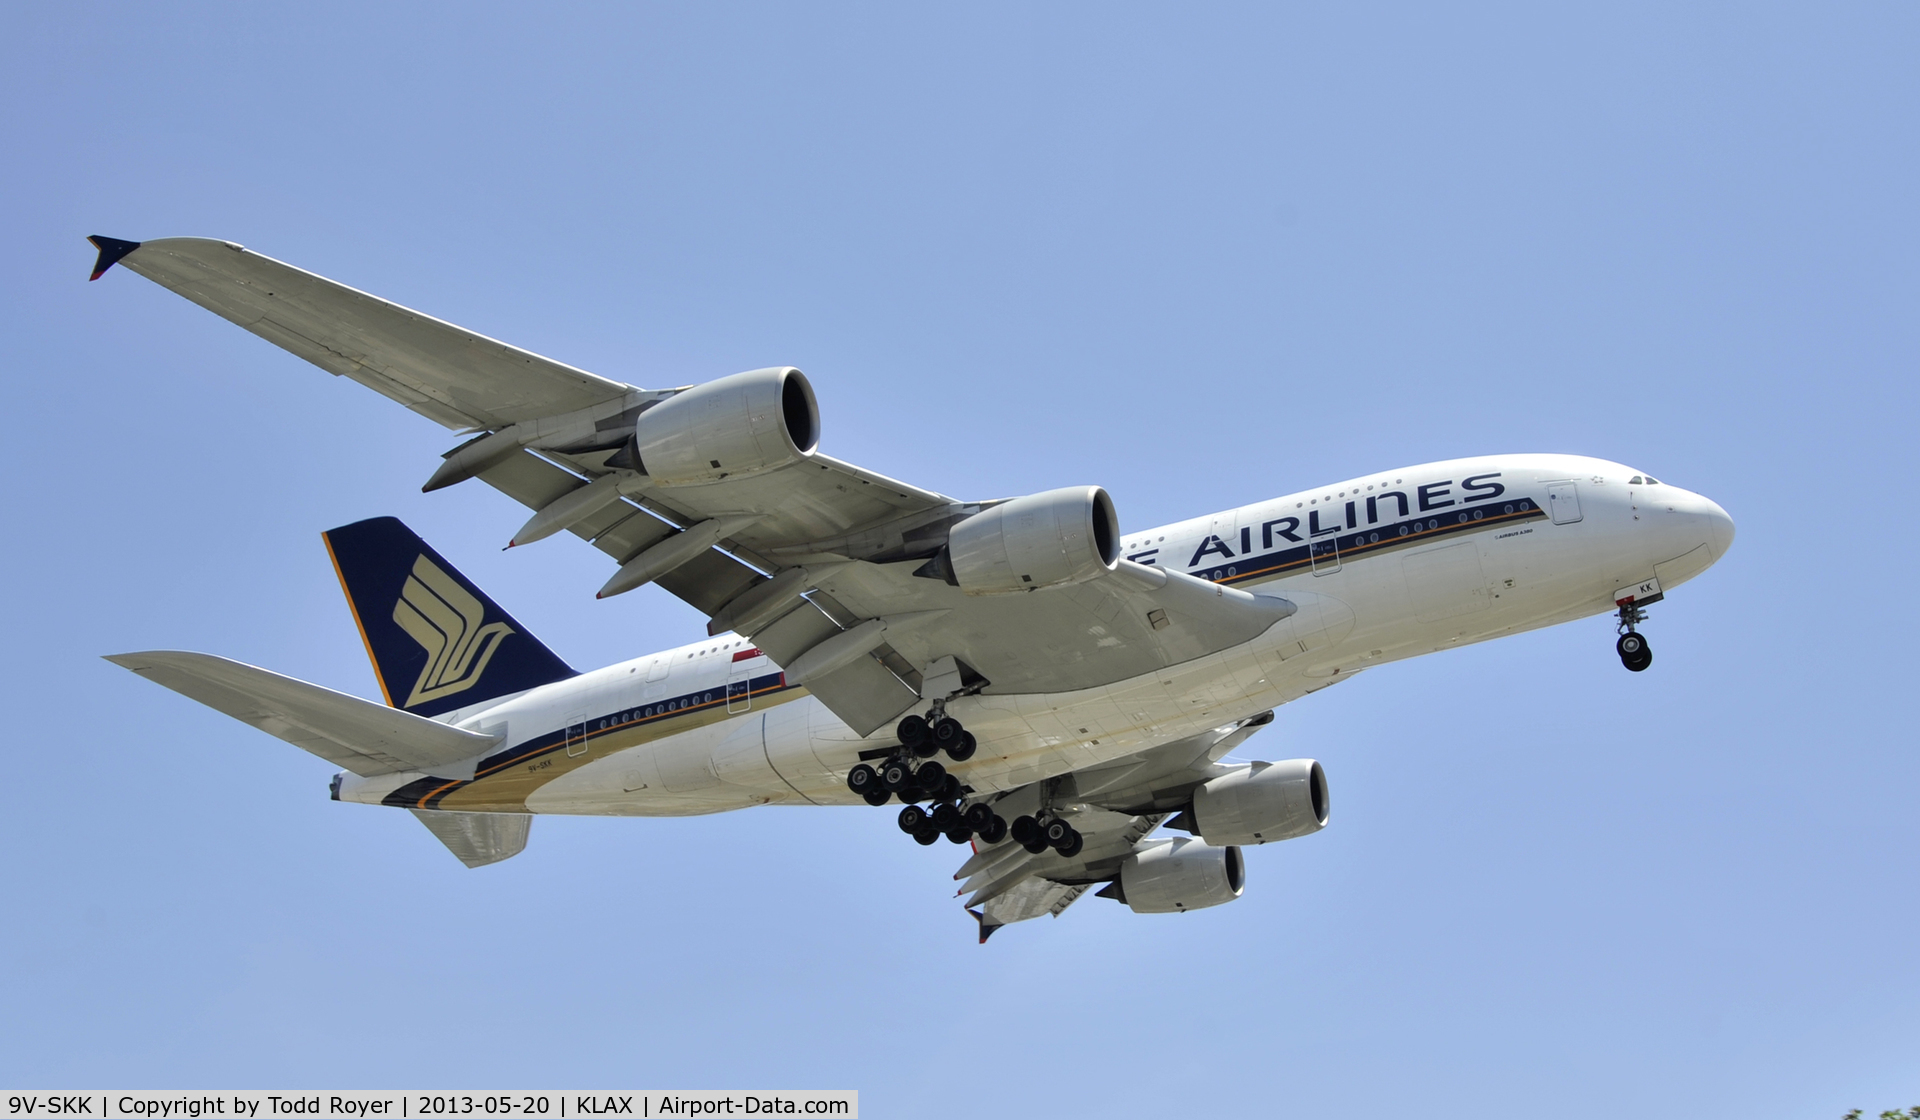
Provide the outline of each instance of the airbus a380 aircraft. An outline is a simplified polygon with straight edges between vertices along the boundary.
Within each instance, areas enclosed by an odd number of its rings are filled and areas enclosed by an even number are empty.
[[[221,241],[188,237],[136,243],[95,236],[98,276],[117,262],[332,373],[349,377],[470,438],[445,454],[425,490],[477,478],[534,510],[512,546],[569,531],[618,563],[600,598],[654,583],[709,615],[708,640],[578,674],[395,519],[366,520],[324,534],[386,699],[385,706],[207,654],[165,651],[118,655],[109,660],[336,763],[335,799],[408,808],[469,867],[521,852],[533,813],[683,816],[764,805],[898,804],[899,827],[919,842],[972,844],[957,874],[983,940],[1002,925],[1064,910],[1090,888],[1143,914],[1203,909],[1241,896],[1244,846],[1310,835],[1329,822],[1327,777],[1317,761],[1222,762],[1284,704],[1387,662],[1602,613],[1618,614],[1620,658],[1636,673],[1651,664],[1643,609],[1720,559],[1735,537],[1730,516],[1712,501],[1615,462],[1565,455],[1491,455],[1384,471],[1145,531],[1123,532],[1109,495],[1090,485],[995,501],[957,501],[819,454],[820,413],[807,378],[791,367],[760,369],[681,389],[643,390],[550,361]]]

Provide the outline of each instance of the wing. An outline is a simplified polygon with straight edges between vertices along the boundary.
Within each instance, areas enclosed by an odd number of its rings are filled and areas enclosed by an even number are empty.
[[[531,353],[220,240],[200,238],[166,238],[141,243],[118,258],[122,265],[331,373],[349,377],[450,428],[498,428],[515,422],[583,410],[621,397],[632,388]]]
[[[555,363],[218,240],[178,238],[138,243],[101,239],[100,273],[115,260],[332,372],[349,376],[445,424],[485,431],[445,454],[427,489],[476,476],[535,512],[510,543],[525,543],[566,529],[622,565],[602,596],[654,581],[709,616],[709,631],[746,634],[856,732],[869,735],[917,703],[967,691],[1003,694],[1072,691],[1142,676],[1245,642],[1295,612],[1292,603],[1121,560],[1110,575],[1033,594],[969,595],[946,579],[928,577],[955,525],[1000,503],[957,501],[813,452],[772,467],[656,482],[636,451],[646,412],[687,390],[641,390]],[[713,393],[697,414],[709,418],[726,400]]]
[[[1007,838],[992,846],[980,846],[953,877],[962,881],[959,893],[970,895],[965,904],[978,921],[983,944],[998,927],[1046,915],[1057,916],[1096,885],[1116,879],[1122,866],[1177,807],[1186,803],[1197,786],[1225,771],[1216,761],[1273,719],[1269,712],[1095,768],[1074,772],[1048,789],[1037,785],[1009,791],[991,803],[1002,817],[1046,810],[1069,821],[1083,837],[1083,848],[1070,858],[1049,850],[1034,855]]]
[[[498,744],[498,737],[464,730],[249,665],[206,654],[178,651],[152,651],[109,656],[107,660],[365,777],[415,770],[449,773]]]

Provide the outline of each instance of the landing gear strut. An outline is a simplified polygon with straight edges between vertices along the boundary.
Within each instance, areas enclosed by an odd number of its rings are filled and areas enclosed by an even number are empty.
[[[945,713],[944,703],[936,701],[927,716],[910,715],[901,720],[896,729],[901,745],[875,766],[862,761],[847,774],[847,787],[876,808],[896,798],[907,806],[900,811],[898,825],[922,845],[935,843],[943,834],[951,843],[964,844],[977,836],[987,844],[998,843],[1007,833],[1009,826],[985,801],[961,808],[969,788],[933,757],[944,751],[953,762],[967,761],[978,749],[973,735]],[[920,808],[921,801],[930,803],[929,808]]]
[[[1645,621],[1647,617],[1645,610],[1630,601],[1619,606],[1619,637],[1616,643],[1616,651],[1625,667],[1632,672],[1642,672],[1652,664],[1652,656],[1650,647],[1644,635],[1636,631],[1636,625]]]

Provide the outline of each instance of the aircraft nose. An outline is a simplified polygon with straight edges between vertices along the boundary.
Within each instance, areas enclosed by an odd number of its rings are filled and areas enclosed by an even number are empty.
[[[1696,515],[1705,520],[1711,546],[1716,560],[1724,557],[1734,540],[1736,532],[1733,520],[1724,508],[1706,497],[1698,497],[1701,508]]]

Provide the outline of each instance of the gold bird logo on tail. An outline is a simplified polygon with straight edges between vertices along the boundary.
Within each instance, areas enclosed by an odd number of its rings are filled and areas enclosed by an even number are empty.
[[[505,637],[515,632],[504,621],[483,626],[486,607],[425,556],[419,555],[393,609],[393,620],[427,652],[428,660],[403,707],[407,708],[465,691],[477,683]]]

